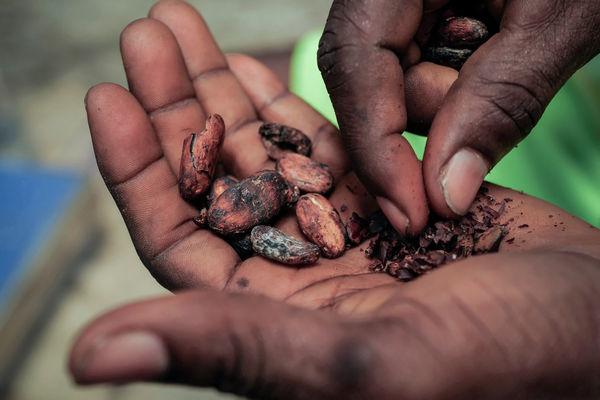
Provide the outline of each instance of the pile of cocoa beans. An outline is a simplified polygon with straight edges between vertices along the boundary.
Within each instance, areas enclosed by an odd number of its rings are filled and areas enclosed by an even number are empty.
[[[259,132],[269,156],[276,161],[275,170],[263,170],[238,182],[233,177],[225,176],[213,180],[218,160],[218,155],[225,131],[224,121],[217,113],[208,117],[204,132],[192,134],[184,140],[180,170],[179,189],[182,197],[198,207],[201,213],[193,220],[199,226],[206,227],[226,239],[244,259],[255,253],[285,264],[310,264],[316,262],[320,256],[331,258],[339,257],[346,249],[346,229],[338,213],[325,196],[332,191],[334,184],[333,176],[328,167],[309,158],[312,141],[298,129],[275,123],[265,123],[260,127]],[[294,206],[298,225],[309,242],[300,241],[269,225],[281,212]]]

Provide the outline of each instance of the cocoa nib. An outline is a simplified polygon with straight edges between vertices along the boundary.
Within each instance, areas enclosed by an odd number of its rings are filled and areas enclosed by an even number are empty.
[[[285,125],[271,122],[272,123],[265,123],[259,128],[259,132],[268,155],[273,159],[277,160],[287,153],[291,152],[301,154],[305,156],[309,156],[311,151],[311,139],[299,130]]]
[[[447,263],[474,255],[497,251],[506,229],[496,221],[504,209],[504,203],[497,203],[483,188],[477,195],[477,214],[469,213],[457,220],[447,220],[432,216],[426,227],[418,237],[404,237],[397,233],[381,213],[376,213],[368,219],[370,228],[366,236],[373,237],[364,251],[366,256],[373,260],[370,269],[374,271],[385,272],[403,281],[409,281]],[[356,232],[360,224],[360,219],[355,223],[351,219],[347,226],[347,231],[352,227],[351,231]],[[493,208],[499,206],[497,210]]]

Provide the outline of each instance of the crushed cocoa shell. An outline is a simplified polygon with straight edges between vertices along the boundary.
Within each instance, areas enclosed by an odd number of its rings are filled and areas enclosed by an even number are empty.
[[[351,243],[361,242],[370,237],[372,238],[364,251],[365,255],[373,261],[370,267],[372,271],[384,272],[403,281],[409,281],[447,263],[474,255],[497,251],[501,240],[506,232],[506,227],[497,221],[505,208],[505,202],[497,202],[487,194],[487,188],[483,187],[477,195],[477,214],[470,212],[458,220],[449,220],[432,217],[420,235],[416,237],[403,237],[395,231],[381,212],[377,212],[365,220],[354,214],[346,226],[347,234]]]

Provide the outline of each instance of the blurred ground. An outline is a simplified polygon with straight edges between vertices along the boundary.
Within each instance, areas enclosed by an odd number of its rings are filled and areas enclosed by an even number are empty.
[[[101,312],[128,301],[166,293],[145,271],[134,250],[121,218],[96,169],[83,106],[84,93],[92,85],[102,81],[109,81],[125,84],[118,47],[119,34],[128,22],[144,16],[152,4],[152,0],[104,1],[100,2],[72,0],[53,2],[41,0],[3,0],[0,4],[0,156],[30,159],[43,165],[68,168],[88,174],[95,203],[88,212],[94,213],[104,235],[89,257],[80,264],[59,299],[55,310],[41,326],[37,336],[15,370],[8,399],[156,399],[160,398],[193,399],[231,398],[212,391],[144,384],[113,387],[77,388],[70,381],[65,368],[65,359],[73,336],[85,323]],[[200,9],[224,51],[242,52],[260,56],[284,78],[287,71],[287,56],[298,36],[314,28],[323,26],[331,1],[323,0],[205,0],[190,2]]]

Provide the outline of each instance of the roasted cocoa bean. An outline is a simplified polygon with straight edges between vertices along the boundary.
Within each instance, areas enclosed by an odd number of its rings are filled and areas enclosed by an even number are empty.
[[[320,254],[319,247],[312,243],[297,240],[278,229],[270,226],[258,225],[252,229],[251,236],[252,246],[255,252],[267,258],[286,264],[298,265],[301,264],[311,264],[317,261]]]
[[[226,237],[226,241],[230,244],[237,253],[242,260],[244,260],[252,256],[254,253],[250,235],[248,232],[243,234],[235,235]]]
[[[482,22],[476,19],[467,17],[451,17],[444,20],[438,29],[438,33],[441,47],[460,48],[475,48],[479,46],[487,40],[489,32],[487,26]]]
[[[280,172],[288,181],[296,185],[302,192],[319,193],[324,194],[330,191],[333,186],[333,176],[326,165],[315,161],[303,155],[294,153],[286,153],[276,162],[276,170]]]
[[[298,190],[288,183],[276,170],[263,170],[241,181],[225,190],[209,207],[207,219],[209,228],[223,235],[229,235],[247,232],[254,226],[266,223],[275,217],[283,208],[292,204],[298,199]]]
[[[288,126],[276,123],[265,123],[259,128],[259,132],[268,155],[273,159],[277,160],[287,153],[292,152],[308,156],[310,155],[311,147],[311,139],[299,130]]]
[[[217,198],[227,189],[237,183],[238,181],[234,178],[230,176],[223,176],[214,180],[212,184],[209,192],[208,199],[209,204],[213,202]]]
[[[201,133],[193,133],[184,140],[180,165],[179,189],[182,197],[189,201],[196,201],[207,191],[210,186],[218,161],[219,150],[223,140],[225,129],[225,125],[221,116],[217,114],[208,115],[205,128]]]
[[[345,228],[338,213],[327,199],[323,196],[319,194],[307,194],[300,197],[296,205],[296,214],[299,226],[305,236],[319,247],[324,257],[331,258],[336,258],[343,254],[345,247]]]
[[[473,52],[471,49],[458,49],[447,47],[427,47],[423,54],[423,60],[432,62],[441,65],[450,67],[459,70]]]

